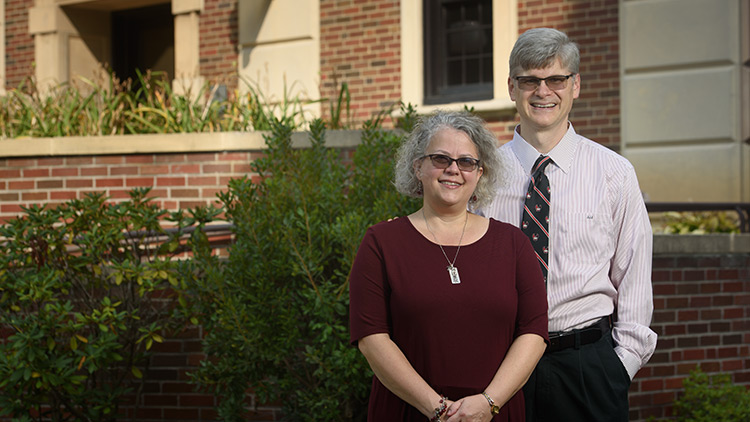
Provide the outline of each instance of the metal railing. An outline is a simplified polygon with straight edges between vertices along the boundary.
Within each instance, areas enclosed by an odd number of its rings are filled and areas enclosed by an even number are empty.
[[[731,202],[711,203],[675,202],[647,202],[646,205],[648,212],[668,212],[672,211],[681,212],[704,211],[732,211],[736,212],[739,218],[739,228],[742,233],[750,233],[750,203],[735,203]]]

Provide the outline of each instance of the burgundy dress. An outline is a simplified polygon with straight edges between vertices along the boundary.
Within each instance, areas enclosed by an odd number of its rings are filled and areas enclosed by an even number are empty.
[[[368,229],[358,251],[350,276],[350,324],[352,345],[362,338],[375,333],[388,333],[415,369],[436,391],[452,400],[481,393],[491,381],[514,339],[522,334],[535,333],[547,339],[547,300],[540,267],[527,237],[516,227],[490,219],[488,231],[475,243],[461,246],[455,266],[459,269],[461,284],[452,284],[446,268],[448,264],[438,245],[423,237],[406,217],[393,220],[376,224]],[[425,416],[388,390],[374,376],[367,415],[370,422],[426,421]],[[525,421],[523,393],[519,391],[492,421]],[[456,246],[443,246],[451,261],[456,253]]]

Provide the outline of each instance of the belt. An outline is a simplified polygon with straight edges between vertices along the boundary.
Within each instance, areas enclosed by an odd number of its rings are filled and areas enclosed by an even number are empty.
[[[550,353],[574,347],[578,347],[598,341],[602,336],[610,327],[610,316],[602,318],[592,325],[581,329],[575,329],[571,331],[559,332],[549,332],[549,339],[550,343],[544,353]]]

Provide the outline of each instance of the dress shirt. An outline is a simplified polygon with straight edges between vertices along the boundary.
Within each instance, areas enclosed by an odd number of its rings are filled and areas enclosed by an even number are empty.
[[[624,157],[576,133],[570,123],[569,129],[560,141],[548,154],[554,162],[545,169],[551,189],[548,295],[549,331],[566,331],[591,325],[603,316],[616,314],[612,334],[616,344],[615,351],[632,379],[642,365],[646,363],[655,350],[657,334],[649,328],[653,310],[651,276],[652,254],[652,235],[651,226],[633,166]],[[479,213],[511,224],[520,225],[524,201],[533,165],[540,153],[523,139],[516,127],[512,141],[498,148],[505,165],[505,180],[492,204]]]

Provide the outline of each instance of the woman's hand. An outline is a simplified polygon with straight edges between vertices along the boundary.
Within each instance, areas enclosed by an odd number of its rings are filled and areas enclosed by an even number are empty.
[[[481,394],[460,398],[450,406],[442,420],[446,422],[491,422],[492,416],[488,402]]]

